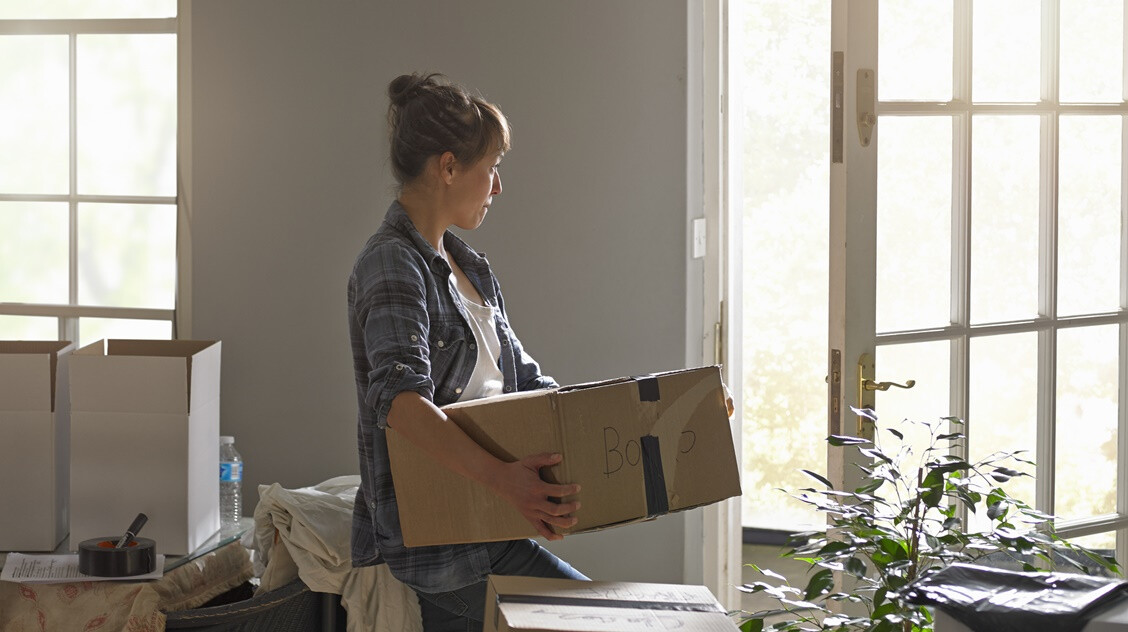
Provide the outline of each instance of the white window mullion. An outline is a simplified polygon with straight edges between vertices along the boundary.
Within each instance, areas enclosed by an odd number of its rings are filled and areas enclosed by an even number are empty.
[[[68,235],[69,253],[68,276],[68,300],[70,305],[78,305],[78,224],[77,153],[77,33],[71,32],[68,37],[69,43],[69,71],[68,75],[69,87],[68,93],[69,97],[69,153],[68,157],[69,165]],[[74,317],[64,317],[59,319],[61,339],[79,343],[78,332],[78,319]]]
[[[1119,516],[1128,515],[1128,367],[1125,360],[1128,356],[1128,323],[1121,323],[1119,327],[1118,421],[1117,432],[1117,480],[1116,510]],[[1128,116],[1122,116],[1121,132],[1122,136],[1121,167],[1120,288],[1120,306],[1122,311],[1128,308]],[[1122,100],[1128,103],[1128,0],[1124,0],[1124,8],[1122,12],[1122,33],[1127,34],[1122,40]],[[1117,531],[1115,558],[1123,564],[1128,560],[1128,530],[1121,529]]]
[[[1059,78],[1059,0],[1042,0],[1041,45],[1041,100],[1043,104],[1052,104],[1053,110],[1041,115],[1039,265],[1039,315],[1053,322],[1057,316],[1058,155],[1059,115],[1057,111]],[[1038,509],[1052,513],[1055,508],[1056,418],[1056,371],[1057,327],[1051,326],[1038,332],[1038,390],[1036,452],[1036,483],[1035,502]]]
[[[969,392],[970,384],[970,364],[968,327],[970,323],[970,243],[971,223],[970,219],[971,197],[971,136],[972,132],[970,104],[971,78],[971,0],[956,0],[953,12],[953,82],[952,106],[960,109],[953,115],[952,154],[952,243],[951,323],[962,329],[963,333],[950,339],[949,391],[949,414],[964,420],[967,425],[962,429],[949,429],[950,432],[962,431],[967,435],[965,441],[953,443],[952,455],[967,460],[970,454],[970,443],[974,438],[970,430]],[[959,506],[959,515],[966,523],[966,507]]]

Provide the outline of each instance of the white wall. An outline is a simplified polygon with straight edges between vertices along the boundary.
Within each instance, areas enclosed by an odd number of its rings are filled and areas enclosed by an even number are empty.
[[[301,487],[358,470],[355,441],[355,398],[345,316],[345,283],[355,254],[379,223],[392,196],[385,137],[386,85],[397,74],[414,70],[439,70],[502,106],[513,126],[513,148],[500,169],[504,187],[483,227],[463,237],[489,257],[504,290],[511,319],[527,348],[561,384],[682,367],[686,365],[687,215],[686,2],[641,0],[553,2],[542,0],[355,2],[192,0],[191,10],[192,337],[224,340],[222,432],[234,435],[247,464],[247,504],[255,503],[260,482]],[[679,514],[643,524],[569,538],[551,547],[595,578],[681,582],[687,518]]]

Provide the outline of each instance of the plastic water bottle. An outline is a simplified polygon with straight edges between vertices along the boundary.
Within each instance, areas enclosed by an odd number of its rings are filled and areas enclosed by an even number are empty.
[[[231,527],[239,524],[241,516],[241,484],[243,476],[243,459],[236,450],[234,444],[234,436],[220,436],[220,506],[221,528]]]

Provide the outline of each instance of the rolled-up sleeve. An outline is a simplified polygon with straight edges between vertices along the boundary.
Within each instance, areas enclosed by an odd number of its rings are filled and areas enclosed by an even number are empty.
[[[387,416],[394,398],[401,392],[414,391],[428,399],[433,399],[434,387],[430,374],[428,342],[429,318],[427,308],[427,289],[424,278],[427,271],[418,264],[418,255],[396,244],[388,244],[373,249],[358,265],[355,271],[357,324],[363,332],[364,353],[368,363],[367,384],[364,401],[373,411],[373,418],[378,427],[387,428]]]

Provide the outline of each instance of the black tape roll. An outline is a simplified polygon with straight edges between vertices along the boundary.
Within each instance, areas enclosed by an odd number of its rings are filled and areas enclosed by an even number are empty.
[[[154,571],[156,562],[155,541],[145,538],[134,538],[126,547],[114,548],[120,537],[98,538],[83,541],[79,547],[79,571],[86,575],[102,577],[126,577],[145,574]]]

